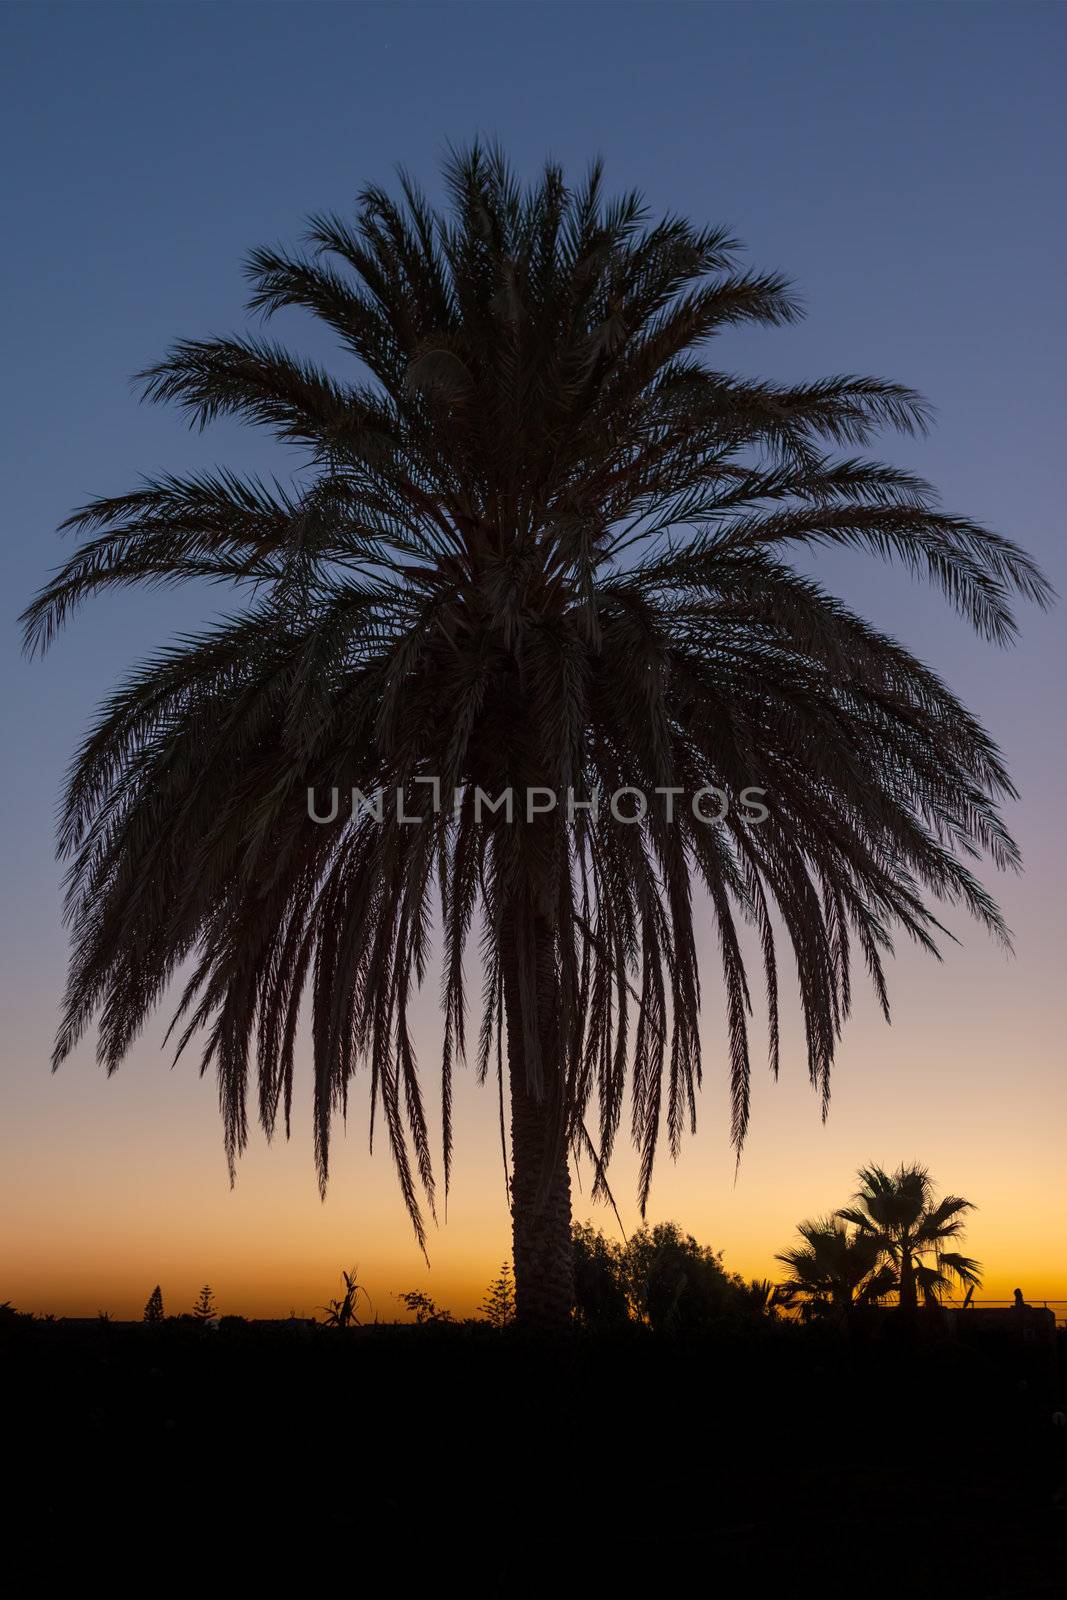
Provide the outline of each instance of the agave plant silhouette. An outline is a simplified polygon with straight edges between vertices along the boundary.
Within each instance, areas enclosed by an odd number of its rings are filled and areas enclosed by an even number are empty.
[[[955,1281],[965,1286],[980,1286],[980,1262],[943,1247],[959,1238],[964,1229],[966,1213],[974,1209],[973,1203],[951,1194],[936,1202],[930,1172],[921,1164],[903,1164],[891,1174],[876,1166],[861,1168],[857,1174],[860,1186],[853,1205],[836,1213],[843,1222],[854,1224],[858,1237],[871,1245],[892,1267],[902,1309],[915,1309],[920,1296],[926,1305],[938,1304],[941,1293]]]
[[[257,336],[183,341],[143,376],[148,397],[177,403],[198,427],[230,414],[270,430],[295,451],[293,477],[270,485],[226,470],[156,478],[69,519],[84,542],[27,611],[27,643],[43,649],[83,599],[113,587],[201,580],[233,587],[238,607],[227,620],[159,650],[114,692],[76,758],[60,824],[74,952],[55,1061],[99,1018],[99,1059],[113,1071],[183,962],[192,967],[178,1010],[180,1048],[206,1029],[201,1068],[215,1068],[231,1165],[248,1138],[250,1084],[267,1134],[290,1117],[300,1001],[310,998],[316,1163],[326,1185],[332,1124],[363,1061],[419,1240],[436,1194],[428,1119],[408,1020],[434,947],[443,959],[441,1082],[443,1181],[451,1177],[453,1064],[469,1050],[510,1099],[510,1193],[518,1317],[563,1322],[572,1303],[569,1153],[591,1155],[600,1192],[629,1089],[643,1207],[664,1122],[672,1154],[695,1119],[701,1072],[699,927],[716,930],[728,1027],[733,1142],[740,1148],[749,1121],[749,983],[738,929],[752,922],[763,950],[773,1071],[779,1061],[777,921],[796,958],[810,1076],[825,1101],[857,949],[881,999],[894,930],[933,948],[936,901],[960,902],[999,937],[1002,917],[963,859],[985,851],[999,867],[1019,859],[997,809],[1012,786],[993,742],[936,675],[790,564],[791,555],[836,545],[898,560],[936,584],[985,637],[1010,639],[1012,591],[1043,602],[1048,588],[1024,552],[965,517],[945,514],[921,479],[858,454],[880,428],[923,429],[928,411],[913,390],[868,376],[779,385],[714,370],[700,352],[723,329],[792,322],[799,306],[782,276],[742,270],[727,231],[649,215],[639,195],[606,200],[599,165],[573,187],[554,164],[524,188],[499,153],[476,146],[447,159],[443,214],[402,174],[398,197],[367,187],[353,219],[312,218],[306,252],[257,249],[247,263],[255,311],[310,310],[361,369],[337,377]],[[409,827],[394,812],[313,822],[307,792],[401,792]],[[733,806],[714,824],[667,800],[705,789],[765,789],[766,821]],[[512,824],[477,799],[537,787],[578,800]],[[482,961],[482,1022],[472,1049],[463,953],[476,936]],[[667,797],[640,821],[594,803],[626,786]]]
[[[349,1271],[342,1270],[341,1274],[344,1285],[344,1295],[339,1299],[331,1300],[327,1306],[318,1308],[324,1311],[327,1325],[342,1328],[360,1326],[357,1311],[360,1294],[364,1297],[368,1305],[374,1310],[368,1291],[357,1280],[358,1267],[354,1267]]]

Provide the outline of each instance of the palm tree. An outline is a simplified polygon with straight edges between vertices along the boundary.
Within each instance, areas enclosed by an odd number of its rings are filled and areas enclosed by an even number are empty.
[[[965,1286],[980,1286],[980,1263],[942,1246],[959,1238],[963,1231],[965,1214],[975,1208],[971,1202],[950,1194],[935,1203],[932,1182],[925,1166],[901,1165],[892,1175],[875,1166],[862,1168],[857,1175],[860,1183],[855,1206],[836,1213],[842,1221],[853,1224],[862,1238],[892,1265],[902,1310],[915,1310],[920,1294],[925,1305],[937,1305],[940,1294],[954,1280]]]
[[[844,1321],[855,1307],[874,1304],[896,1287],[896,1277],[891,1267],[884,1263],[882,1247],[859,1229],[852,1234],[835,1216],[801,1222],[797,1230],[803,1243],[777,1255],[775,1259],[790,1269],[791,1276],[777,1287],[776,1301],[788,1308],[800,1303],[804,1318],[827,1314]]]
[[[444,1191],[452,1168],[452,1067],[468,1050],[510,1101],[510,1195],[518,1316],[528,1322],[563,1322],[572,1303],[569,1154],[591,1158],[600,1195],[629,1085],[644,1207],[663,1120],[672,1154],[693,1122],[701,1076],[699,927],[717,929],[728,1023],[733,1142],[740,1148],[748,1125],[750,992],[738,924],[752,922],[763,948],[773,1071],[778,1067],[776,919],[796,954],[810,1074],[825,1103],[857,947],[885,1006],[883,959],[896,928],[932,948],[935,900],[960,902],[1003,938],[1001,915],[961,857],[984,851],[1001,867],[1018,861],[997,806],[1011,786],[996,747],[935,674],[790,565],[789,555],[835,545],[895,558],[934,581],[983,635],[1010,638],[1012,591],[1044,601],[1047,585],[1019,548],[966,518],[944,514],[922,480],[856,453],[881,426],[921,430],[928,413],[911,389],[853,375],[784,386],[714,371],[699,353],[722,330],[792,322],[798,307],[783,277],[740,270],[728,233],[671,217],[652,223],[638,195],[605,200],[599,165],[574,188],[555,165],[524,189],[498,153],[474,147],[446,161],[444,215],[402,174],[399,197],[367,187],[353,219],[312,218],[306,251],[256,250],[247,263],[255,311],[310,310],[339,338],[346,366],[336,377],[258,336],[182,341],[143,376],[148,397],[177,402],[197,427],[229,414],[267,428],[295,452],[291,478],[269,484],[225,470],[159,478],[81,509],[67,524],[85,540],[25,614],[29,648],[44,648],[82,600],[112,586],[204,580],[234,588],[233,615],[157,651],[112,694],[72,768],[60,830],[74,950],[55,1063],[98,1016],[100,1061],[114,1071],[180,966],[192,963],[175,1019],[181,1047],[203,1034],[202,1067],[217,1070],[230,1169],[248,1137],[250,1082],[267,1135],[290,1114],[299,1005],[309,995],[318,1178],[327,1183],[331,1123],[363,1062],[419,1240],[437,1194],[425,1103],[408,1025],[433,946],[443,961],[441,1084]],[[476,935],[483,970],[480,1032],[470,1039],[463,953]]]

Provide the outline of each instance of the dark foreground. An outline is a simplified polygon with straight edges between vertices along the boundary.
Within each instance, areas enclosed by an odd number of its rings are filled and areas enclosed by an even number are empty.
[[[8,1556],[21,1545],[45,1564],[74,1552],[86,1581],[111,1575],[134,1537],[166,1561],[204,1555],[215,1583],[225,1573],[214,1542],[236,1559],[297,1557],[309,1588],[408,1593],[448,1588],[477,1594],[670,1593],[969,1595],[981,1600],[1067,1595],[1067,1430],[1052,1420],[1063,1405],[1053,1348],[1025,1348],[1005,1339],[908,1337],[888,1326],[860,1339],[778,1325],[677,1340],[636,1329],[545,1344],[476,1324],[334,1330],[248,1324],[76,1325],[9,1317],[0,1327],[8,1463],[17,1469],[4,1509],[12,1514]]]

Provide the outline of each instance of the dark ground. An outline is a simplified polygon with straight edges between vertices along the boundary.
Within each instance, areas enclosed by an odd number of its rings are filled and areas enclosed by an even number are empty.
[[[85,1582],[115,1574],[117,1556],[135,1538],[162,1563],[201,1550],[216,1575],[221,1551],[301,1559],[305,1587],[408,1594],[445,1588],[480,1594],[691,1593],[971,1596],[978,1600],[1067,1595],[1067,1430],[1051,1420],[1063,1403],[1052,1351],[990,1337],[961,1342],[893,1334],[846,1341],[827,1330],[768,1326],[679,1340],[638,1330],[540,1344],[477,1324],[328,1330],[242,1324],[80,1325],[7,1317],[0,1326],[8,1462],[15,1468],[6,1559],[20,1546],[40,1562],[75,1553]]]

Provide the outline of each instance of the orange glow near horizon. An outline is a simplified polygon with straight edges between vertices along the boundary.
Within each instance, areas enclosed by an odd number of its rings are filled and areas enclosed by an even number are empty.
[[[472,1314],[510,1248],[493,1090],[463,1073],[457,1087],[455,1176],[446,1218],[429,1228],[429,1268],[415,1243],[385,1148],[367,1154],[365,1106],[356,1101],[347,1132],[338,1127],[328,1198],[318,1200],[303,1096],[297,1100],[293,1139],[269,1146],[256,1134],[229,1190],[212,1084],[183,1061],[172,1071],[146,1038],[111,1082],[94,1069],[88,1050],[50,1079],[41,1059],[12,1064],[24,1102],[18,1126],[8,1120],[3,1202],[8,1224],[0,1295],[23,1309],[73,1315],[138,1316],[154,1283],[161,1283],[168,1313],[191,1308],[201,1283],[213,1284],[220,1310],[247,1315],[313,1314],[338,1292],[340,1268],[357,1264],[379,1317],[400,1316],[398,1292],[420,1287],[457,1315]],[[705,1084],[698,1135],[686,1141],[680,1161],[660,1160],[648,1219],[671,1219],[724,1253],[725,1266],[746,1276],[777,1276],[773,1253],[788,1246],[797,1221],[847,1203],[859,1164],[923,1160],[939,1185],[976,1203],[962,1248],[983,1263],[982,1297],[1007,1299],[1018,1284],[1030,1301],[1067,1300],[1067,1261],[1063,1247],[1062,1085],[1057,1031],[1034,1001],[1043,959],[1011,960],[973,934],[939,966],[916,953],[904,952],[893,973],[894,1025],[887,1028],[865,994],[847,1031],[825,1126],[799,1056],[800,1024],[786,1007],[789,1045],[778,1085],[756,1070],[751,1134],[735,1182],[714,982],[708,982]],[[626,1230],[636,1226],[635,1162],[624,1140],[611,1172]],[[574,1214],[617,1234],[611,1209],[589,1205],[587,1170],[575,1187]],[[420,1057],[430,1077],[437,1035],[430,983],[420,1024]]]

